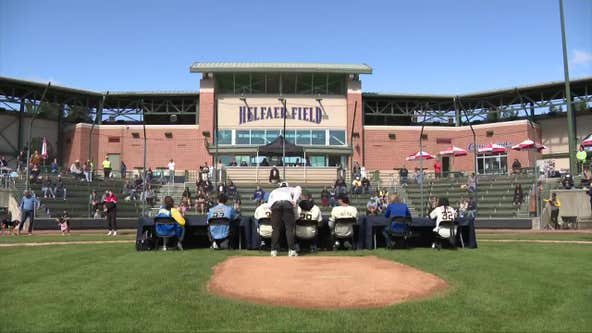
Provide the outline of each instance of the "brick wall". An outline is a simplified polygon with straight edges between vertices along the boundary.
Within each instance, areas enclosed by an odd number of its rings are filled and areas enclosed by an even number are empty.
[[[405,158],[419,150],[419,138],[421,130],[421,126],[365,126],[365,135],[366,167],[372,170],[376,169],[385,170],[402,167],[404,165],[409,169],[419,166],[419,162],[406,161]],[[528,138],[533,138],[533,132],[526,120],[500,123],[479,125],[474,126],[477,137],[477,144],[500,143],[506,143],[514,145]],[[427,135],[427,139],[423,140],[424,151],[435,154],[453,145],[467,150],[473,142],[472,133],[469,126],[459,127],[440,127],[426,126],[423,133]],[[474,170],[473,161],[473,154],[454,158],[451,169],[455,171],[469,171]],[[520,152],[509,150],[508,155],[508,162],[509,166],[516,158],[520,161],[523,167],[533,166],[534,153]],[[428,170],[433,170],[434,161],[424,161],[424,167],[428,167]],[[438,140],[448,140],[452,143],[437,143]],[[395,134],[396,139],[389,139],[389,134]],[[488,131],[493,132],[492,136],[488,136]],[[540,160],[541,154],[537,154]]]
[[[364,158],[363,154],[364,152],[364,146],[363,109],[362,98],[361,81],[348,79],[347,86],[347,131],[346,136],[348,140],[348,144],[352,142],[353,153],[352,157],[353,161],[357,161],[362,165]],[[359,137],[351,138],[353,126],[353,133],[358,133]]]

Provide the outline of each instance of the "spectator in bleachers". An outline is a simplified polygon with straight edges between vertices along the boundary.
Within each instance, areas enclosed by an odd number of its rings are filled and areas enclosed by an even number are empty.
[[[17,158],[17,168],[18,172],[23,172],[25,169],[27,165],[27,155],[25,151],[23,150],[21,150]]]
[[[265,191],[262,190],[260,186],[257,186],[256,190],[253,192],[252,196],[253,202],[254,200],[257,206],[264,202]]]
[[[190,207],[190,202],[188,198],[188,197],[183,196],[179,205],[179,209],[182,215],[184,216],[189,209]]]
[[[217,187],[218,196],[220,194],[226,194],[226,187],[225,183],[221,182],[220,182]]]
[[[360,177],[361,179],[361,169],[359,163],[356,161],[355,160],[352,169],[352,173],[353,177],[352,178]]]
[[[475,192],[477,184],[476,180],[475,173],[473,173],[468,177],[466,185],[466,190],[470,193],[471,193]]]
[[[59,164],[58,166],[57,158],[54,158],[50,165],[50,172],[54,174],[57,173],[58,173],[59,169]]]
[[[77,160],[71,164],[70,169],[70,173],[75,179],[79,180],[83,180],[85,179],[82,168],[81,168],[79,159]]]
[[[230,180],[226,188],[226,193],[229,198],[234,198],[238,193],[237,187],[234,184],[232,180]]]
[[[352,181],[352,193],[355,194],[361,194],[362,192],[362,183],[359,176],[355,176],[357,177]]]
[[[196,194],[195,203],[195,208],[196,214],[205,214],[207,202],[207,199],[205,194],[203,190],[199,190]]]
[[[153,179],[153,172],[151,168],[149,167],[146,173],[146,180],[147,184],[151,184]]]
[[[275,165],[273,165],[270,171],[269,180],[270,183],[275,184],[279,183],[280,179],[280,175],[279,171]]]
[[[30,182],[33,183],[38,183],[40,178],[40,168],[39,164],[31,164],[30,169]]]
[[[367,177],[363,177],[361,181],[362,190],[364,194],[369,194],[370,190],[370,186],[371,186],[370,182]]]
[[[408,180],[408,176],[409,172],[405,165],[403,165],[403,166],[399,171],[400,185],[405,186],[407,186]]]
[[[513,205],[518,207],[519,209],[523,202],[523,191],[521,185],[522,184],[516,184],[515,187],[513,197]]]
[[[367,215],[372,216],[376,216],[380,214],[380,200],[378,197],[374,196],[370,197],[368,201],[366,206],[367,210]]]
[[[466,216],[467,218],[471,219],[476,217],[476,213],[477,207],[474,197],[471,196],[469,199],[467,207]]]
[[[343,177],[338,177],[335,182],[334,185],[334,189],[337,195],[343,194],[347,193],[347,186]]]
[[[200,167],[200,172],[199,176],[200,180],[204,181],[208,179],[209,179],[209,175],[210,169],[206,161],[205,163],[201,166]]]
[[[247,160],[242,160],[240,164],[241,167],[247,167],[248,165],[246,161]]]
[[[415,170],[415,174],[414,179],[415,177],[415,181],[417,184],[421,184],[423,183],[424,175],[423,170],[422,170],[418,167],[416,167]]]
[[[209,179],[205,181],[204,181],[202,185],[202,190],[207,194],[211,193],[213,189],[213,186],[210,180]]]
[[[122,160],[120,164],[120,168],[121,176],[122,179],[125,179],[127,175],[127,167],[123,160]]]
[[[155,194],[151,184],[147,184],[144,193],[143,197],[147,204],[151,207],[153,207],[155,203]]]
[[[522,167],[521,164],[518,159],[515,159],[513,163],[512,164],[512,170],[513,174],[520,174],[521,172]]]
[[[584,147],[580,145],[576,154],[576,158],[578,162],[578,169],[581,170],[581,167],[586,163],[587,157],[587,153],[584,148]]]
[[[574,182],[573,177],[569,174],[567,174],[563,177],[561,182],[564,189],[572,189],[574,186]]]
[[[436,159],[434,164],[434,168],[435,176],[436,178],[440,178],[442,175],[442,166],[439,160]]]
[[[321,200],[321,204],[323,207],[327,207],[329,204],[330,193],[327,187],[325,186],[321,192],[320,194]]]
[[[240,197],[237,192],[233,199],[233,207],[237,213],[240,213],[241,207],[241,201]]]
[[[84,163],[83,167],[82,171],[83,170],[84,177],[87,182],[92,182],[92,174],[91,170],[90,161],[88,161]]]
[[[105,156],[105,158],[102,164],[104,175],[104,180],[106,180],[110,177],[112,168],[111,163],[110,159],[109,161],[109,156]]]
[[[54,185],[54,194],[57,198],[58,196],[63,198],[63,200],[66,200],[67,192],[67,190],[60,175],[58,175],[57,180]]]
[[[29,164],[30,163],[31,165],[35,165],[39,166],[41,162],[42,159],[38,151],[36,149],[33,154],[30,158]]]
[[[175,163],[173,159],[171,158],[167,166],[168,167],[169,183],[174,183],[175,181],[174,176],[175,178]]]
[[[234,167],[238,166],[238,165],[235,159],[233,158],[229,164],[229,166],[233,166]]]
[[[185,187],[184,192],[182,194],[182,198],[185,198],[189,200],[187,201],[191,201],[191,197],[192,197],[190,189],[187,187]]]
[[[99,203],[101,202],[101,198],[99,198],[95,190],[92,190],[89,196],[89,205],[91,208],[91,212],[97,211]]]
[[[45,176],[42,181],[41,188],[44,198],[50,197],[55,199],[55,194],[53,190],[54,185],[53,184],[50,179],[49,176]]]

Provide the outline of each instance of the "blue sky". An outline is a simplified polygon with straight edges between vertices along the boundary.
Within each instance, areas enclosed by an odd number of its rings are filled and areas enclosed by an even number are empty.
[[[563,80],[562,54],[558,0],[496,0],[336,1],[303,0],[295,1],[128,1],[0,0],[0,75],[42,81],[52,80],[56,84],[99,91],[162,90],[198,90],[199,74],[189,74],[189,65],[195,61],[366,63],[373,67],[374,74],[362,77],[364,91],[429,94],[456,94],[552,81]],[[571,77],[592,76],[592,0],[565,0]]]

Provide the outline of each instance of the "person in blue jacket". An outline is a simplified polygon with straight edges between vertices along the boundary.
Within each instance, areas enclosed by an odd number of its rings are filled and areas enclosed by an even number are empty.
[[[159,210],[156,217],[170,217],[174,219],[177,224],[157,224],[156,227],[158,233],[165,234],[170,234],[174,233],[177,238],[177,247],[179,250],[183,250],[182,243],[184,237],[185,231],[184,227],[186,223],[184,218],[178,209],[174,207],[174,199],[170,196],[166,196],[163,201],[163,205]]]
[[[29,219],[28,234],[32,236],[32,232],[34,223],[35,210],[39,207],[40,204],[38,200],[30,191],[26,190],[23,194],[23,198],[22,199],[19,207],[21,210],[21,222],[19,226],[18,233],[19,236],[27,219]]]
[[[399,223],[392,221],[395,218],[400,217],[406,217],[411,219],[411,215],[410,211],[408,207],[405,203],[402,203],[399,196],[395,194],[392,194],[389,199],[390,202],[386,209],[384,215],[386,219],[392,220],[385,227],[383,231],[387,247],[391,248],[393,244],[389,233],[404,233],[408,231],[408,226],[403,223]]]
[[[234,208],[226,205],[228,198],[223,192],[218,197],[218,205],[215,206],[209,209],[207,217],[208,225],[211,219],[227,218],[230,222],[230,225],[209,225],[209,235],[212,242],[212,249],[218,249],[219,247],[218,240],[222,240],[230,236],[231,225],[235,224],[239,217],[239,215]]]

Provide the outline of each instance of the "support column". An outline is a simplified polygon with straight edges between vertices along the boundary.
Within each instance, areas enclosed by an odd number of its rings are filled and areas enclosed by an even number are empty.
[[[21,98],[19,115],[18,120],[18,146],[19,154],[23,149],[23,121],[25,110],[25,106],[26,106],[25,102],[25,98]]]
[[[357,161],[362,164],[364,160],[363,120],[364,114],[363,109],[361,83],[357,75],[351,75],[347,80],[347,133],[346,131],[347,141],[351,142],[353,151],[351,156],[350,169],[354,161]],[[356,137],[350,137],[353,133]]]
[[[57,152],[56,157],[60,166],[63,161],[64,131],[64,111],[65,105],[61,103],[58,109],[58,116],[57,139]]]

